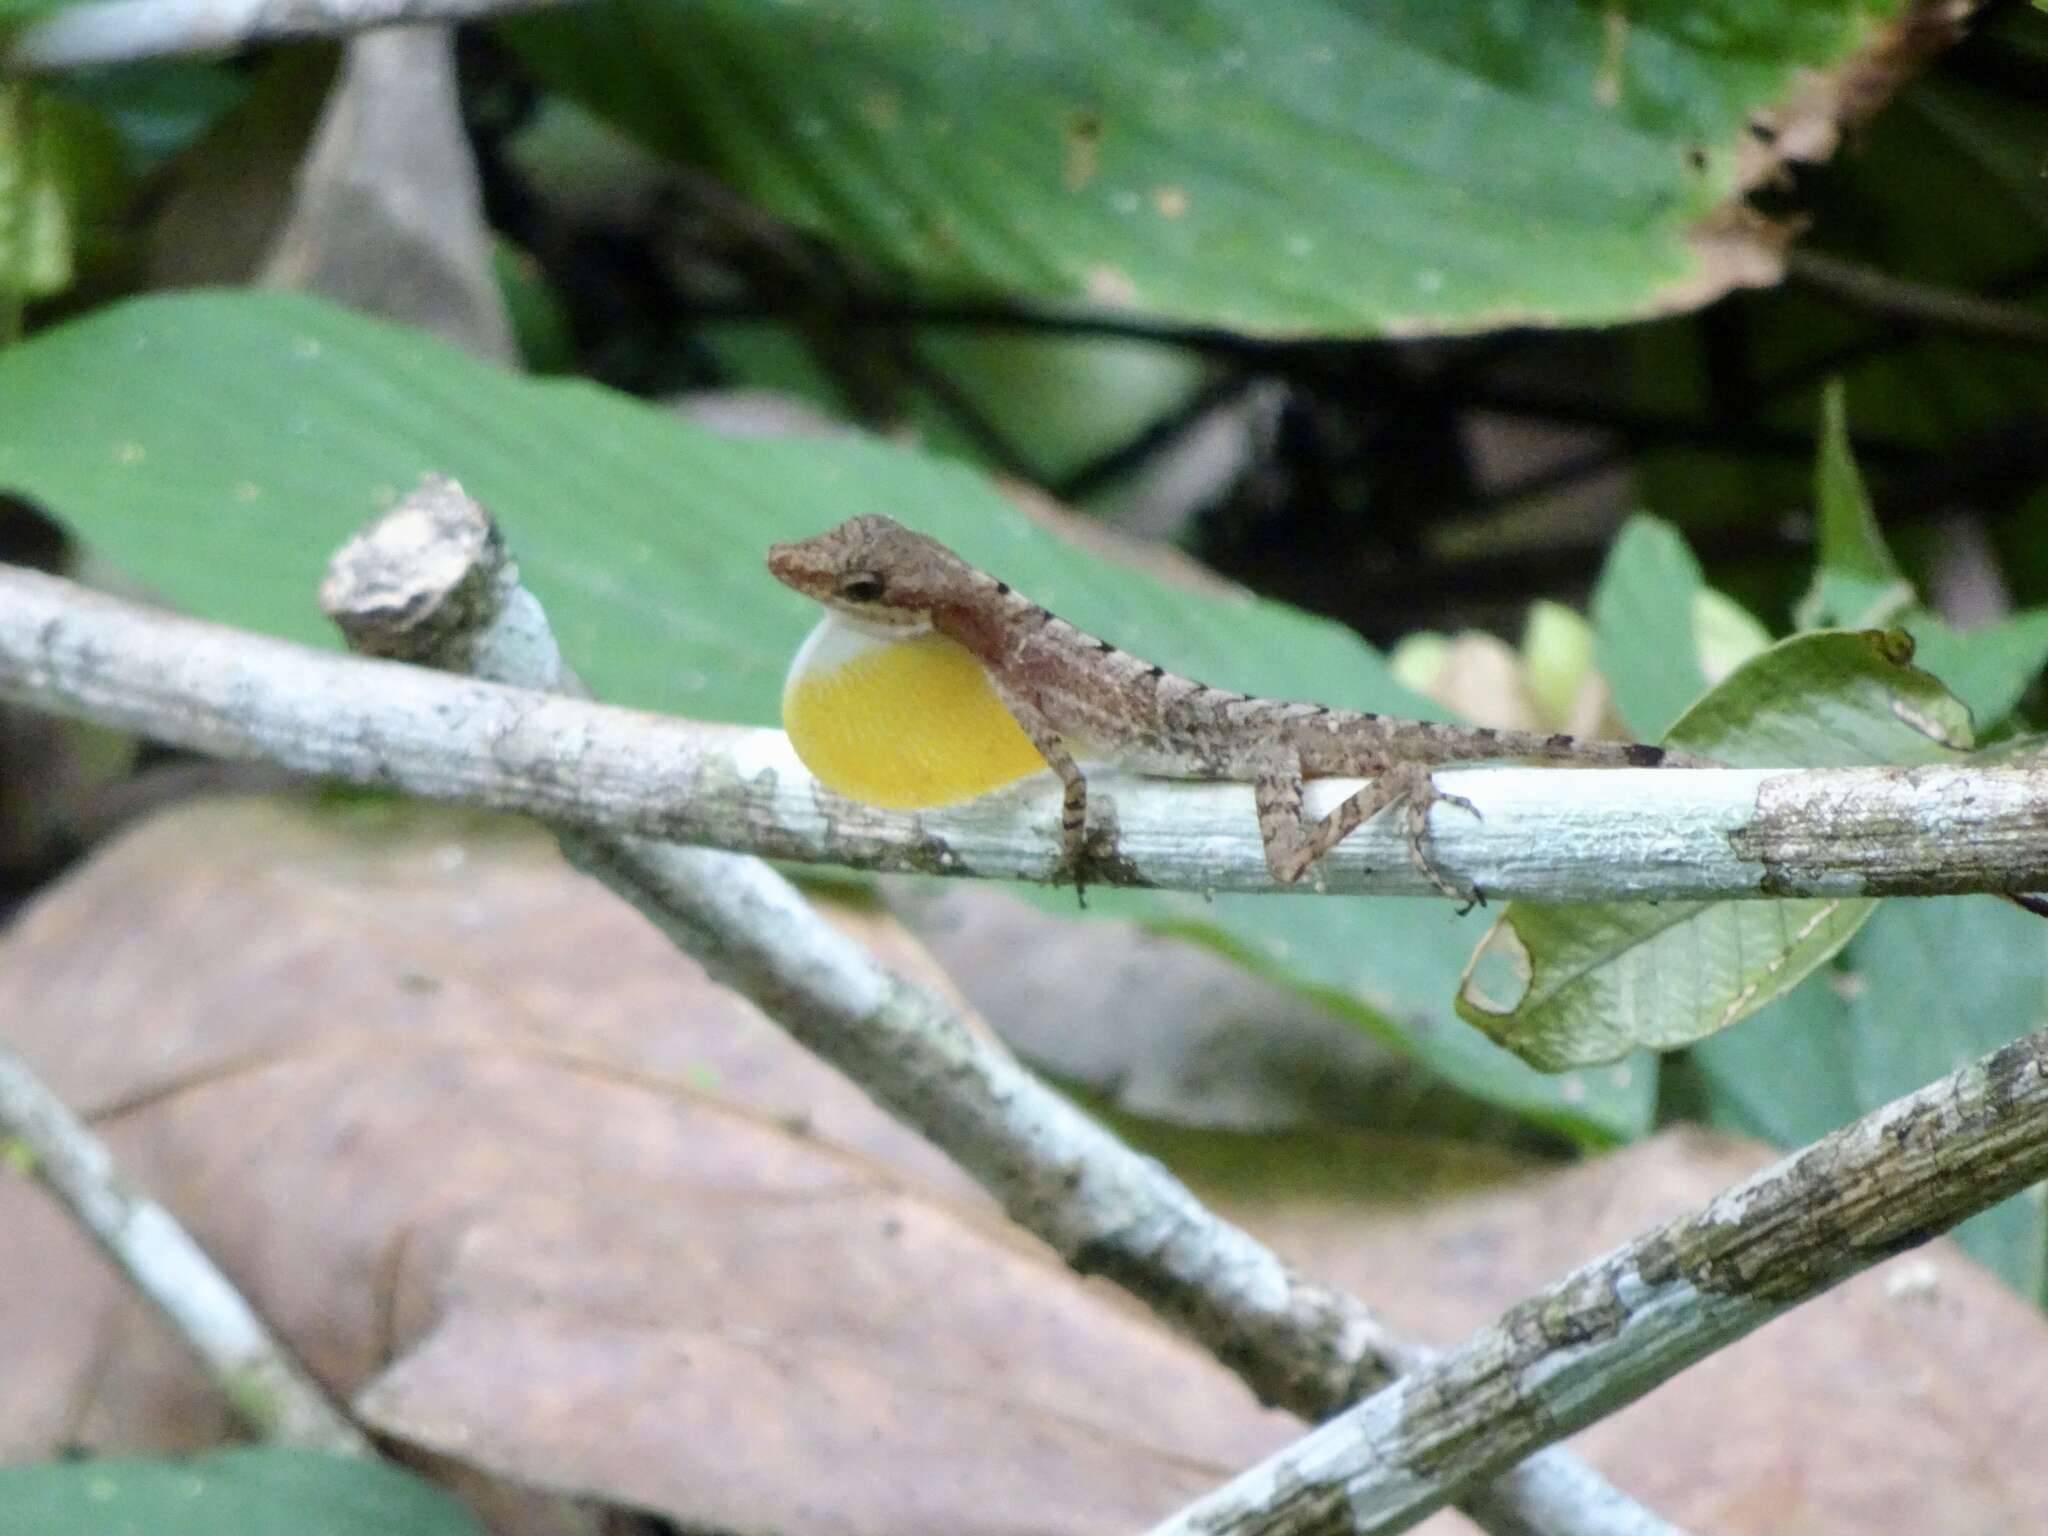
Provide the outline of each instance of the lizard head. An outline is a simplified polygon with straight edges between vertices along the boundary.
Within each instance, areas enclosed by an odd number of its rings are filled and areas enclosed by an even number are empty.
[[[976,572],[943,546],[879,514],[857,516],[808,539],[772,544],[766,557],[770,572],[785,585],[868,628],[908,637],[931,628],[933,610],[957,599],[973,585]]]

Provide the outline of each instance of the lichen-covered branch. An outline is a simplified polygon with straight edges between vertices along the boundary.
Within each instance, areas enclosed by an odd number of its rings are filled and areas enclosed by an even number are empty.
[[[1153,1536],[1361,1536],[1403,1530],[1480,1479],[1620,1408],[1700,1359],[1845,1279],[2048,1176],[2048,1030],[2025,1037],[1776,1163],[1698,1210],[1642,1235],[1523,1302],[1491,1325],[1155,1529]]]
[[[795,759],[780,732],[691,722],[306,648],[141,607],[32,572],[0,567],[0,697],[218,755],[265,758],[302,771],[621,832],[796,861],[888,870],[1047,881],[1059,870],[1059,790],[1048,775],[967,804],[919,814],[862,807],[822,791]],[[2028,891],[2048,888],[2048,773],[2036,767],[1956,767],[1786,770],[1589,770],[1503,767],[1440,772],[1441,787],[1472,802],[1478,815],[1441,803],[1431,815],[1434,858],[1448,879],[1496,898],[1658,900]],[[1273,891],[1249,785],[1169,782],[1090,772],[1096,882],[1208,891]],[[1437,894],[1410,861],[1400,817],[1383,815],[1346,838],[1296,889],[1330,893]],[[1350,780],[1311,783],[1308,810],[1319,813],[1358,786]]]
[[[27,74],[131,62],[170,55],[224,52],[262,43],[313,37],[338,37],[372,28],[400,24],[453,23],[550,5],[560,0],[100,0],[96,3],[68,6],[27,26],[10,44],[0,44],[0,69]]]
[[[126,1183],[107,1148],[10,1049],[0,1043],[0,1148],[11,1140],[23,1150],[28,1168],[77,1220],[196,1355],[245,1423],[262,1439],[343,1454],[369,1454],[369,1441],[337,1408],[170,1213]]]
[[[597,832],[563,831],[565,853],[641,910],[687,952],[975,1176],[1013,1216],[1080,1270],[1114,1279],[1237,1371],[1265,1401],[1320,1418],[1424,1358],[1422,1349],[1390,1333],[1355,1297],[1306,1281],[1247,1233],[1219,1219],[1154,1160],[1138,1155],[1043,1084],[942,1000],[894,975],[817,914],[787,882],[758,860]],[[430,664],[452,664],[537,689],[576,691],[537,601],[523,588],[489,518],[450,481],[432,480],[335,557],[321,600],[355,646]],[[1571,1456],[1550,1451],[1482,1490],[1467,1508],[1498,1536],[1678,1536]]]

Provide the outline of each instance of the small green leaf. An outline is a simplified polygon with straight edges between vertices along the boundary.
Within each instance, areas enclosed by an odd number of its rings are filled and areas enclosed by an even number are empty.
[[[1969,708],[1979,729],[1988,729],[2005,720],[2048,663],[2048,609],[2031,609],[1975,630],[1958,632],[1932,613],[1914,609],[1898,621],[1916,640],[1915,664],[1936,677]]]
[[[26,1177],[34,1175],[39,1160],[34,1150],[27,1141],[15,1136],[0,1137],[0,1167],[10,1174]]]
[[[1771,634],[1747,609],[1714,588],[1702,586],[1693,595],[1693,630],[1701,664],[1709,683],[1718,683],[1772,644]]]
[[[1594,665],[1595,636],[1590,623],[1575,610],[1545,599],[1531,604],[1520,649],[1528,688],[1544,728],[1563,727]]]
[[[481,1536],[481,1528],[453,1495],[395,1464],[367,1458],[343,1458],[307,1451],[263,1447],[233,1449],[181,1460],[109,1457],[0,1468],[0,1530],[11,1536],[271,1536]]]
[[[1876,905],[1864,899],[1810,899],[1776,902],[1672,902],[1566,906],[1511,902],[1474,953],[1459,992],[1459,1014],[1532,1064],[1551,1069],[1610,1061],[1640,1047],[1671,1049],[1719,1031],[1780,996],[1837,950]],[[1972,744],[1967,711],[1932,678],[1897,659],[1889,637],[1866,632],[1823,632],[1791,637],[1744,666],[1690,710],[1671,733],[1671,742],[1736,766],[1815,766],[1946,761]]]
[[[1617,711],[1639,739],[1656,739],[1707,686],[1699,659],[1695,625],[1696,599],[1705,588],[1700,566],[1678,531],[1653,517],[1632,517],[1615,542],[1593,594],[1592,611],[1599,668],[1613,691]]]
[[[87,102],[24,82],[0,82],[0,304],[50,296],[72,285],[81,263],[106,244],[128,187],[124,148],[112,124]]]
[[[1884,626],[1894,621],[1914,599],[1913,587],[1900,572],[1880,530],[1853,452],[1847,428],[1844,386],[1839,379],[1831,382],[1823,394],[1823,421],[1815,472],[1819,558],[1813,582],[1794,615],[1801,628]]]
[[[42,111],[45,97],[27,82],[0,83],[0,301],[38,298],[60,291],[71,283],[73,273],[72,222],[57,167],[55,146]]]
[[[1451,638],[1437,631],[1416,631],[1403,636],[1389,653],[1387,659],[1390,670],[1404,685],[1420,694],[1427,694],[1436,684],[1451,653]]]

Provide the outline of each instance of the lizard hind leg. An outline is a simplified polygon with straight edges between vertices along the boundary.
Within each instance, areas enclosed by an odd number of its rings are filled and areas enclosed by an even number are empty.
[[[1448,803],[1479,814],[1467,799],[1438,791],[1426,767],[1411,763],[1394,763],[1318,820],[1303,813],[1303,778],[1298,754],[1290,751],[1276,756],[1256,774],[1254,787],[1261,834],[1268,865],[1278,881],[1296,884],[1310,867],[1365,821],[1390,805],[1404,804],[1407,812],[1407,848],[1414,866],[1442,893],[1472,906],[1483,898],[1476,889],[1463,889],[1448,881],[1431,856],[1427,814],[1434,803]]]

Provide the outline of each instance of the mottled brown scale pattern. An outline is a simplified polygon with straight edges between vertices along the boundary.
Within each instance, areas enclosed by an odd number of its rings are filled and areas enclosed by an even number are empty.
[[[1448,764],[1504,759],[1586,766],[1702,766],[1657,747],[1381,716],[1313,703],[1252,698],[1181,677],[1081,630],[960,559],[944,546],[878,515],[857,517],[813,538],[772,546],[767,563],[779,581],[879,632],[909,636],[937,629],[980,660],[999,696],[1064,784],[1063,835],[1068,869],[1079,882],[1086,837],[1086,782],[1075,756],[1162,777],[1238,780],[1253,784],[1268,862],[1279,879],[1291,883],[1342,838],[1383,807],[1406,804],[1411,857],[1439,889],[1471,899],[1444,880],[1427,854],[1427,810],[1433,802],[1468,803],[1435,790],[1427,769]],[[1302,781],[1322,776],[1374,780],[1317,822],[1302,813]]]

